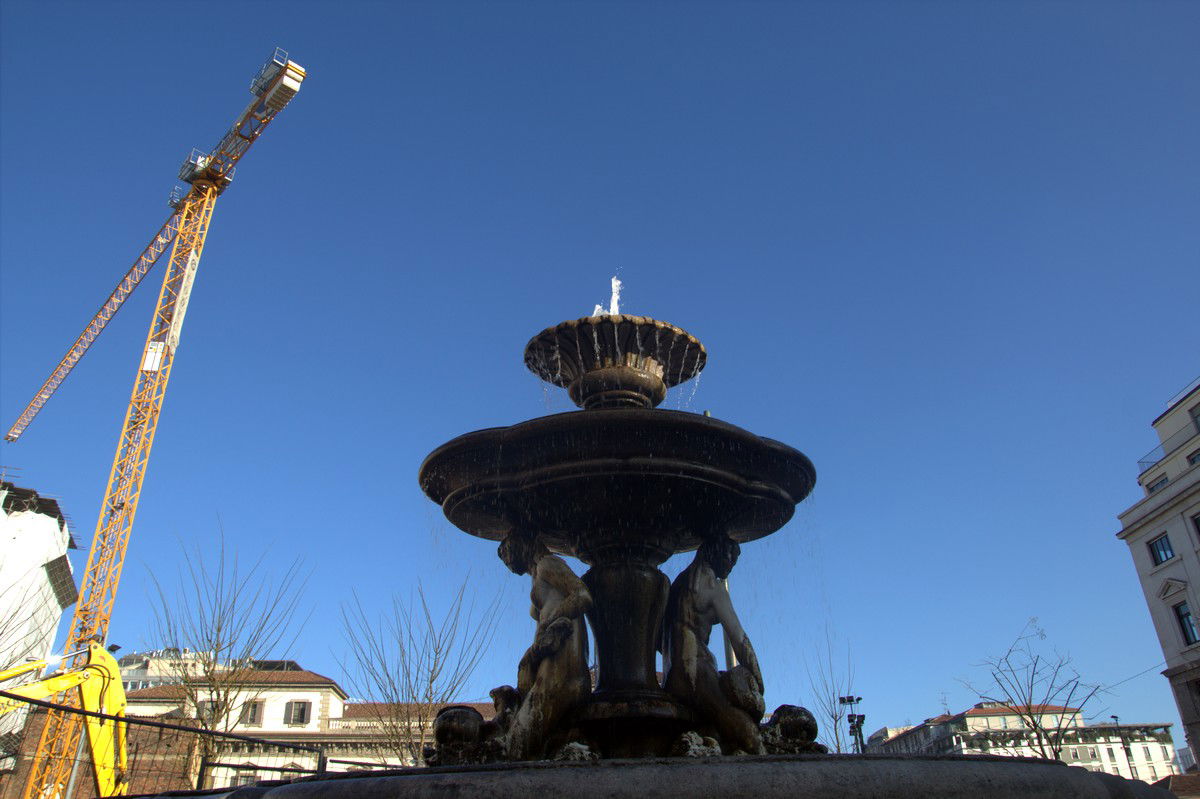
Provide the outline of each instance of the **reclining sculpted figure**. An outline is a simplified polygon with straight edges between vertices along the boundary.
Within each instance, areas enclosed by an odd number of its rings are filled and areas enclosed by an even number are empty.
[[[729,594],[722,581],[728,576],[740,552],[739,544],[726,536],[720,535],[705,539],[691,564],[679,575],[671,586],[663,627],[663,650],[666,691],[696,711],[702,719],[714,727],[727,754],[737,751],[755,754],[764,752],[758,722],[763,712],[763,682],[755,652],[735,613]],[[717,664],[708,646],[713,626],[719,622],[728,636],[739,665],[729,672],[718,672]]]
[[[588,668],[588,645],[584,615],[593,600],[585,585],[562,558],[552,554],[533,536],[514,532],[509,534],[499,545],[499,556],[514,573],[532,576],[531,615],[537,623],[534,641],[519,662],[517,690],[520,704],[511,717],[506,736],[507,753],[510,760],[526,760],[544,758],[548,744],[561,742],[568,730],[560,729],[591,690]]]

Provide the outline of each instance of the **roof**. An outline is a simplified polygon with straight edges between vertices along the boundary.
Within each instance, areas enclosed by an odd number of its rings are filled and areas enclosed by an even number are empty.
[[[1077,713],[1081,710],[1076,708],[1045,704],[1037,704],[1026,706],[1022,706],[1020,710],[1015,706],[987,702],[979,704],[965,711],[955,714],[945,713],[925,720],[920,724],[905,729],[886,739],[880,743],[890,742],[914,733],[918,730],[933,725],[943,724],[968,717],[983,717],[1019,715],[1023,713],[1034,713],[1041,714],[1066,712]]]
[[[126,692],[126,698],[130,700],[153,700],[180,699],[185,697],[186,693],[182,685],[163,685],[130,691]]]
[[[375,719],[392,712],[403,713],[401,709],[406,705],[413,707],[421,707],[418,703],[357,702],[344,704],[342,719]],[[457,703],[434,704],[437,709],[450,706],[467,706],[476,709],[486,719],[492,718],[495,713],[494,705],[490,702],[461,702]]]
[[[1156,424],[1169,414],[1179,405],[1183,403],[1200,390],[1200,377],[1197,377],[1183,389],[1168,401],[1166,410],[1153,420],[1152,426]]]
[[[0,491],[4,492],[2,507],[4,512],[11,514],[28,511],[54,518],[65,531],[68,527],[67,521],[56,499],[40,495],[36,490],[19,487],[8,481],[0,481]],[[68,545],[72,549],[78,548],[74,539],[70,535]]]
[[[989,705],[993,703],[981,703],[964,712],[965,716],[984,716],[1007,715],[1059,713],[1064,712],[1076,713],[1081,712],[1079,708],[1068,707],[1048,704],[1033,704],[1025,706],[1014,706],[1000,703],[985,707],[980,705]]]
[[[332,678],[305,670],[275,671],[248,670],[234,673],[239,677],[237,684],[255,687],[279,685],[284,686],[329,686],[343,699],[347,698],[347,694]],[[185,695],[184,686],[176,684],[152,687],[128,692],[126,697],[133,700],[179,699]],[[222,672],[222,679],[231,672]]]
[[[1200,796],[1200,774],[1188,774],[1178,775],[1171,775],[1153,783],[1154,786],[1165,788],[1171,791],[1181,798]]]

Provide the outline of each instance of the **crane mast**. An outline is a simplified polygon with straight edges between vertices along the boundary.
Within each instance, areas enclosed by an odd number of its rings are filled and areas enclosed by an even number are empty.
[[[297,93],[306,72],[278,48],[250,85],[253,99],[210,153],[193,152],[184,163],[178,177],[191,185],[185,197],[172,199],[173,213],[35,396],[6,438],[14,441],[34,417],[136,285],[171,242],[171,254],[139,364],[91,546],[83,583],[63,651],[75,654],[105,640],[126,551],[188,303],[216,201],[232,179],[235,166],[273,118]],[[47,716],[24,794],[25,799],[64,799],[81,739],[82,717],[65,711],[50,711]],[[77,706],[77,698],[67,694],[62,702]],[[112,795],[124,795],[123,786]]]

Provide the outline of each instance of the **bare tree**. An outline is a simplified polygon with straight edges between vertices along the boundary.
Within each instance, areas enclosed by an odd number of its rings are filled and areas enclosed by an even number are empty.
[[[1014,749],[1029,747],[1037,756],[1047,759],[1058,759],[1064,745],[1064,737],[1079,726],[1085,707],[1100,692],[1100,686],[1084,683],[1069,657],[1056,651],[1044,652],[1041,643],[1047,638],[1036,617],[1030,619],[1017,637],[1003,654],[986,658],[978,665],[988,670],[991,681],[984,689],[963,681],[982,701],[995,703],[1000,708],[1020,717],[1024,728],[1021,733],[1007,736]]]
[[[853,746],[848,727],[844,727],[848,713],[848,706],[839,700],[852,693],[853,669],[849,646],[845,647],[845,661],[843,666],[840,655],[836,653],[837,648],[835,636],[827,625],[823,642],[813,649],[813,659],[806,662],[806,666],[813,705],[810,709],[818,720],[819,740],[833,752],[841,753],[851,751]]]
[[[440,620],[431,610],[423,587],[418,584],[416,602],[406,602],[394,594],[389,609],[374,615],[364,609],[357,595],[341,609],[348,654],[342,665],[353,691],[368,701],[371,714],[382,730],[386,750],[406,763],[422,765],[425,746],[432,742],[432,721],[440,708],[461,699],[461,693],[493,640],[500,603],[498,595],[479,608],[465,600],[468,582],[464,580]]]
[[[60,612],[66,609],[53,603],[53,596],[42,596],[40,591],[31,596],[29,576],[37,572],[44,572],[44,566],[37,566],[26,571],[11,583],[0,587],[0,606],[10,611],[0,615],[0,670],[16,666],[30,659],[43,659],[50,656],[54,632]]]
[[[171,653],[169,663],[187,709],[194,709],[201,728],[222,733],[230,731],[260,692],[254,688],[252,678],[256,660],[283,658],[294,642],[298,627],[297,609],[306,579],[299,559],[292,561],[279,576],[271,578],[264,568],[262,555],[246,568],[236,553],[228,553],[222,534],[215,552],[197,547],[192,551],[185,550],[175,589],[169,592],[152,572],[157,595],[154,604],[154,628],[158,646]]]

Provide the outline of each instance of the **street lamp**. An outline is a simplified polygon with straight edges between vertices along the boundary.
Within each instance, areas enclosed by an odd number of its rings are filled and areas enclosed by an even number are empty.
[[[1118,736],[1121,743],[1121,747],[1125,755],[1126,765],[1130,772],[1131,776],[1134,776],[1132,761],[1132,756],[1131,749],[1125,738],[1123,731],[1119,724],[1119,716],[1115,715],[1111,715]]]
[[[861,696],[838,696],[839,705],[849,706],[852,712],[848,714],[847,718],[850,733],[854,742],[855,753],[862,754],[865,748],[862,735],[862,728],[865,721],[865,714],[859,714],[855,712],[858,703],[862,701]]]

